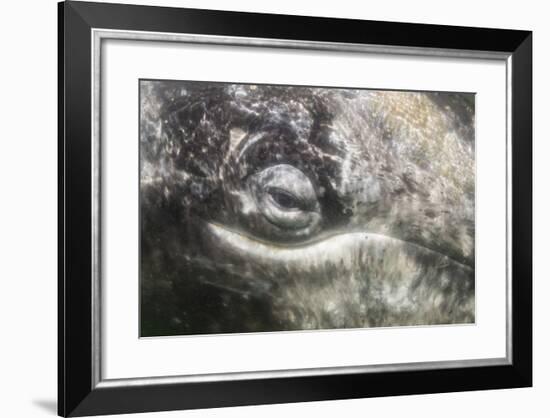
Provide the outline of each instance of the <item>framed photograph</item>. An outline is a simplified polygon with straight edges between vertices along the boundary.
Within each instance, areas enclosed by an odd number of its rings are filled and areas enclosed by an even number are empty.
[[[519,387],[532,385],[532,33],[527,31],[459,27],[77,2],[59,3],[59,415],[77,416]]]

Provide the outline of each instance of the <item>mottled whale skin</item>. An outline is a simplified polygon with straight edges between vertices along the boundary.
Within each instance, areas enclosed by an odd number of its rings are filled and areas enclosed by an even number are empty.
[[[142,335],[162,335],[470,323],[474,322],[475,242],[475,152],[473,95],[188,82],[140,81],[140,150]]]

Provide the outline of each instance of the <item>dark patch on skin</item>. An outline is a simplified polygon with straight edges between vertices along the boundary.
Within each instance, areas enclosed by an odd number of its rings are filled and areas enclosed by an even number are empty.
[[[141,336],[166,335],[473,322],[474,283],[474,95],[439,93],[424,94],[274,86],[253,86],[194,82],[141,82],[140,144],[141,160]],[[362,255],[352,269],[331,260],[331,253],[322,265],[296,270],[296,266],[270,265],[228,251],[205,235],[204,222],[213,222],[247,237],[278,246],[303,247],[324,237],[363,230],[371,253]],[[319,227],[297,234],[267,220],[256,208],[250,211],[242,197],[251,192],[248,185],[255,174],[284,163],[302,171],[315,190],[322,217]],[[369,233],[400,239],[404,244],[376,240]],[[230,137],[237,129],[242,139]],[[403,294],[404,280],[408,290]]]

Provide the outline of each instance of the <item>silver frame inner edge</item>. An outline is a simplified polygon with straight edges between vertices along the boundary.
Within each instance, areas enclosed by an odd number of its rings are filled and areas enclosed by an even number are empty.
[[[512,309],[511,274],[511,109],[512,64],[511,54],[502,52],[374,45],[272,39],[171,33],[117,30],[91,28],[92,94],[91,102],[92,110],[92,197],[92,367],[92,387],[96,388],[190,383],[194,382],[233,381],[257,379],[381,372],[405,371],[468,367],[492,366],[512,364]],[[350,366],[245,372],[203,374],[119,379],[101,379],[102,352],[101,333],[101,184],[101,42],[106,39],[164,42],[178,42],[215,45],[280,48],[360,53],[479,59],[505,61],[506,65],[506,157],[507,161],[506,190],[506,357],[481,359]]]

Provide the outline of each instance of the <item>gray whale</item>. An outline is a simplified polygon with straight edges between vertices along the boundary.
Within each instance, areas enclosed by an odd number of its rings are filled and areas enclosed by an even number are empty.
[[[470,323],[475,320],[475,152],[473,95],[454,93],[426,93],[190,82],[140,81],[141,304],[141,335],[163,335]]]

